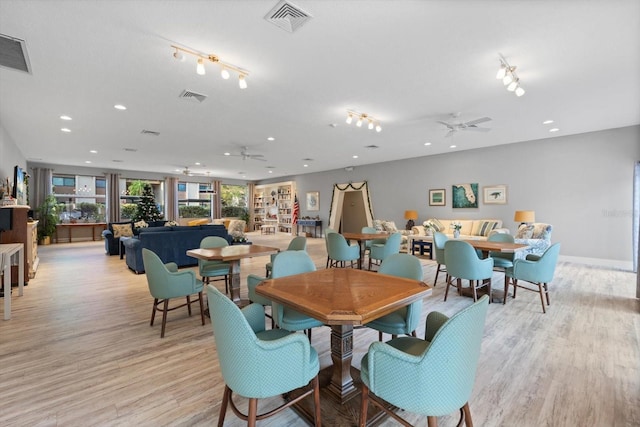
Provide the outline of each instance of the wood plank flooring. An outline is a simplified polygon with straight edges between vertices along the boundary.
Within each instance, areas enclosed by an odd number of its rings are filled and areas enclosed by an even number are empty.
[[[0,426],[215,426],[223,389],[210,322],[201,327],[198,315],[188,317],[185,309],[170,313],[165,339],[160,339],[160,321],[149,327],[152,304],[144,275],[135,275],[118,256],[105,256],[103,242],[83,242],[40,247],[40,267],[20,298],[14,288],[12,320],[0,322]],[[476,380],[470,406],[476,426],[640,426],[640,302],[635,297],[635,274],[561,262],[551,287],[551,307],[543,315],[538,294],[519,289],[517,299],[509,298],[507,305],[490,304]],[[451,315],[469,304],[471,299],[453,294],[443,303],[444,279],[424,301],[423,318],[433,309]],[[321,367],[330,365],[329,327],[314,330],[312,344],[319,352]],[[364,328],[354,331],[354,361],[356,367],[377,333]],[[261,426],[293,426],[304,425],[295,413],[288,409],[272,419],[257,423]],[[268,256],[242,261],[243,291],[246,295],[246,275],[253,273],[263,275]],[[253,242],[285,248],[291,237],[283,234],[267,235],[249,233]],[[326,257],[324,239],[309,239],[309,251],[318,268],[324,268]],[[431,283],[435,275],[435,263],[422,257],[426,283]],[[439,418],[440,426],[454,426],[457,421],[457,414]],[[229,411],[225,425],[239,427],[242,423]],[[408,420],[426,426],[426,418],[406,413]],[[501,287],[503,275],[496,273],[494,283]],[[260,407],[275,406],[279,399],[275,398]],[[424,335],[424,319],[417,335]],[[384,421],[383,426],[395,425],[394,421]]]

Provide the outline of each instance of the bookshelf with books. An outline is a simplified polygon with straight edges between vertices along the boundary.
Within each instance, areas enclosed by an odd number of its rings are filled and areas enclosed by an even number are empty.
[[[292,233],[292,215],[295,190],[295,181],[288,181],[277,183],[260,185],[256,185],[254,189],[252,215],[253,230],[258,230],[265,224],[275,224],[277,232]]]

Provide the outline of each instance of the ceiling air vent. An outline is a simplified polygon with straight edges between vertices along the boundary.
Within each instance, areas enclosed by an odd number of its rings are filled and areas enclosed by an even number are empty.
[[[310,14],[304,11],[300,8],[285,0],[280,2],[272,9],[268,12],[264,19],[288,32],[292,33],[298,29],[313,17]]]
[[[143,129],[141,132],[141,134],[153,136],[159,136],[160,134],[160,132]]]
[[[202,103],[202,102],[206,100],[207,96],[207,95],[202,94],[187,90],[184,90],[184,91],[180,93],[179,98],[195,101]]]
[[[25,41],[1,34],[0,35],[0,66],[9,68],[29,73],[31,73],[30,65],[26,49]]]
[[[371,150],[379,148],[379,146],[375,145],[367,145],[369,146],[365,146],[365,148],[369,149],[373,149]]]

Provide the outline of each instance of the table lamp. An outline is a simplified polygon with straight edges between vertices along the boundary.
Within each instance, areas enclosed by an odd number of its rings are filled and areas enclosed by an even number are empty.
[[[406,225],[406,230],[411,230],[414,225],[415,225],[414,220],[418,219],[418,215],[417,211],[413,210],[406,210],[404,214],[404,218],[408,220],[407,224]]]
[[[535,212],[531,210],[524,210],[520,211],[515,211],[514,220],[515,222],[519,222],[521,224],[519,225],[526,224],[527,224],[535,222]]]

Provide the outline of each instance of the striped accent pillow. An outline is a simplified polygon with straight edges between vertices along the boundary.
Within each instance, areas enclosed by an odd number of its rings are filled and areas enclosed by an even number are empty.
[[[478,235],[481,236],[488,236],[490,232],[496,228],[498,223],[497,221],[481,221],[480,225],[478,229]]]
[[[443,232],[445,228],[443,224],[438,220],[434,218],[430,219],[430,220],[435,227],[437,228],[435,231]]]

